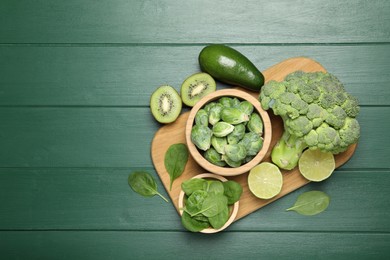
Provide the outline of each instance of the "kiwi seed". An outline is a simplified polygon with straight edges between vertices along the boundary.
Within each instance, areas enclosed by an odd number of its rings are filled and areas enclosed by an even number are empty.
[[[188,106],[192,107],[202,98],[208,94],[214,92],[216,89],[216,83],[214,79],[210,75],[206,73],[196,73],[187,78],[183,83],[181,87],[181,96],[183,103]]]
[[[176,120],[180,113],[182,108],[182,101],[177,91],[172,87],[168,85],[163,85],[156,89],[153,93],[150,100],[150,105],[151,111],[156,120],[161,123],[170,123]]]

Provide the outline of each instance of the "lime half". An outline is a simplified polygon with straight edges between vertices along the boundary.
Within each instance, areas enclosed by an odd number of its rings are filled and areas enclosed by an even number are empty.
[[[326,179],[331,176],[331,175],[335,169],[335,162],[334,155],[330,152],[323,152],[317,149],[313,150],[307,149],[309,150],[304,151],[299,160],[299,169],[302,175],[307,179],[311,181],[318,182]]]
[[[271,163],[267,162],[263,162],[256,166],[251,169],[248,176],[248,185],[251,192],[257,197],[263,199],[269,199],[275,196],[280,193],[283,183],[283,178],[281,172],[277,166]]]

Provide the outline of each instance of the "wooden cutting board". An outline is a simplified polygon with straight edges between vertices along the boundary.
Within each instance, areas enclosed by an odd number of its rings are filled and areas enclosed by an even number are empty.
[[[156,133],[152,142],[151,149],[151,157],[156,170],[176,209],[179,213],[178,204],[178,199],[181,188],[181,183],[185,180],[189,179],[196,175],[206,172],[190,156],[188,162],[182,175],[173,183],[172,190],[169,190],[170,183],[170,179],[164,165],[164,159],[165,153],[170,145],[177,143],[186,143],[185,138],[185,127],[189,112],[181,114],[175,122],[161,127]],[[271,199],[267,200],[260,199],[252,195],[247,184],[247,173],[237,176],[227,178],[239,182],[243,188],[243,193],[240,201],[240,205],[236,220],[241,218],[270,203],[299,188],[310,182],[302,176],[297,168],[289,171],[282,171],[283,175],[283,185],[282,190],[279,195]],[[266,81],[275,80],[279,81],[283,80],[285,76],[292,72],[299,70],[307,72],[326,71],[319,63],[311,59],[303,57],[297,57],[288,59],[269,68],[263,72]],[[269,112],[272,124],[272,139],[270,147],[263,161],[270,161],[270,152],[277,141],[283,133],[283,123],[280,117],[275,116]],[[350,146],[348,150],[335,156],[336,162],[336,168],[345,163],[353,155],[357,144]],[[253,92],[240,88],[249,93],[258,99],[259,92]]]

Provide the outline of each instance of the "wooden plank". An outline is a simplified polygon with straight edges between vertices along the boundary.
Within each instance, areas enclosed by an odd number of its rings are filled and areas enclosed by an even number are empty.
[[[152,164],[149,156],[151,137],[158,127],[158,123],[154,120],[148,108],[1,108],[0,113],[0,119],[2,123],[0,127],[0,140],[2,144],[0,148],[1,160],[0,167],[97,167],[148,166]]]
[[[52,231],[48,232],[2,232],[0,238],[0,249],[3,258],[8,259],[167,259],[173,256],[178,259],[270,259],[274,258],[281,259],[291,259],[297,256],[301,259],[388,259],[390,255],[390,235],[381,233],[308,233],[304,232],[296,233],[266,232],[238,232],[216,235],[204,235],[190,234],[186,232],[129,232],[125,231],[115,232],[81,232],[75,231],[65,232]]]
[[[25,105],[48,106],[60,105],[91,106],[148,106],[151,94],[159,85],[170,84],[178,90],[186,77],[199,71],[197,57],[204,45],[197,46],[152,46],[90,47],[66,47],[0,46],[0,71],[2,71],[0,79],[0,105],[21,106]],[[358,97],[362,105],[390,105],[390,89],[387,84],[390,80],[390,44],[380,44],[378,45],[348,45],[326,46],[311,45],[279,46],[268,45],[262,46],[251,46],[239,45],[233,46],[250,58],[259,69],[263,71],[287,58],[304,55],[318,61],[330,72],[336,74],[345,85],[349,92]],[[226,85],[218,83],[218,89],[226,88]]]
[[[145,198],[133,192],[127,184],[127,177],[133,170],[144,170],[150,173],[156,179],[159,190],[164,196],[168,196],[153,168],[0,168],[0,230],[104,230],[183,231],[179,216],[171,202],[167,203],[158,197]],[[344,171],[338,170],[327,180],[320,183],[311,183],[270,204],[232,224],[225,232],[236,231],[280,232],[285,231],[297,232],[301,231],[342,232],[390,232],[390,214],[388,210],[390,206],[388,184],[390,180],[390,171],[373,170],[353,171]],[[330,206],[326,211],[316,216],[309,217],[286,211],[295,201],[299,194],[312,190],[318,190],[325,191],[331,198]]]
[[[152,138],[160,126],[152,117],[149,108],[106,108],[48,107],[17,107],[15,108],[0,108],[0,115],[0,167],[145,167],[150,167],[152,163],[150,157],[150,150]],[[382,144],[390,144],[390,137],[387,133],[390,115],[390,107],[362,107],[359,117],[359,121],[362,127],[359,144],[354,155],[342,168],[389,168],[389,163],[387,159],[387,146]]]
[[[325,3],[307,0],[293,3],[287,0],[279,0],[270,2],[253,0],[243,3],[239,1],[198,1],[192,0],[183,2],[147,1],[137,1],[119,0],[114,2],[107,0],[97,2],[92,0],[79,1],[75,0],[63,1],[57,0],[48,2],[43,0],[33,2],[26,0],[19,1],[3,0],[0,4],[0,43],[194,43],[215,42],[258,43],[303,43],[388,42],[390,38],[389,32],[390,18],[390,3],[384,0],[377,1],[355,0],[344,1],[330,0]]]

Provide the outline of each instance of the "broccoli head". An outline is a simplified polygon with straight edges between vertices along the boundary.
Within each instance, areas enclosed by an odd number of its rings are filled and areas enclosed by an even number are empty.
[[[274,147],[271,154],[272,161],[281,168],[290,170],[297,166],[300,156],[305,149],[319,149],[325,152],[330,152],[337,154],[346,150],[352,144],[357,143],[360,135],[360,127],[356,118],[359,112],[358,100],[346,91],[342,83],[332,74],[325,72],[314,72],[308,73],[301,71],[296,71],[286,76],[283,82],[271,81],[267,83],[262,87],[259,99],[264,110],[272,109],[275,115],[281,116],[284,124],[284,132],[281,138]]]

